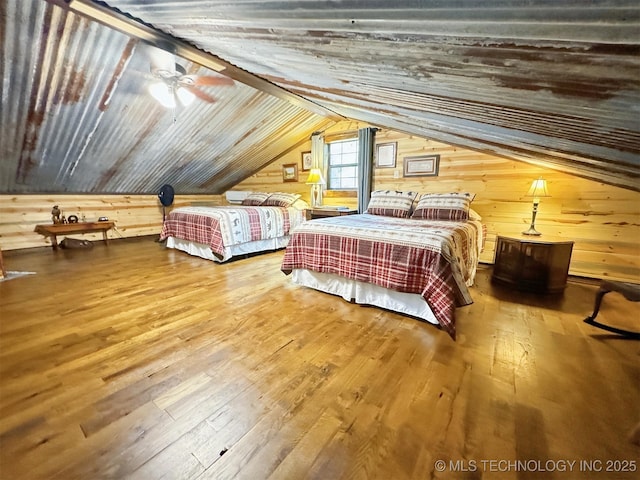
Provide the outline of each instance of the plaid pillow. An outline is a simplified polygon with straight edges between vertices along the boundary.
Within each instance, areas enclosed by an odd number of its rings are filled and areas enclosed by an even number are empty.
[[[388,190],[377,190],[372,192],[370,201],[366,213],[376,215],[396,217],[404,218],[408,218],[413,203],[418,192],[407,191],[407,192]]]
[[[469,206],[476,194],[465,192],[453,192],[451,193],[426,193],[421,196],[412,217],[418,219],[442,220],[465,221],[469,219]]]
[[[301,194],[296,194],[280,192],[276,192],[271,194],[262,204],[264,206],[271,206],[290,207],[295,201],[301,197]]]
[[[242,205],[247,206],[258,206],[262,204],[269,196],[269,194],[264,192],[253,192],[242,200]]]

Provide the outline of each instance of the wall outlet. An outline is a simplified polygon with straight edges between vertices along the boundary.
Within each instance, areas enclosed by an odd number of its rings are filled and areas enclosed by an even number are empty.
[[[395,179],[400,178],[400,172],[398,170],[394,170],[394,177]]]

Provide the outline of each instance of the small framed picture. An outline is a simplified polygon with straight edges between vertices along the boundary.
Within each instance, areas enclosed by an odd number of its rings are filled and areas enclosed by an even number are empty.
[[[404,177],[417,176],[438,176],[440,155],[421,155],[423,156],[404,157],[404,166],[403,173]]]
[[[395,168],[396,164],[396,154],[397,142],[393,142],[387,143],[376,144],[376,151],[375,162],[376,168]]]
[[[298,168],[297,164],[293,163],[294,164],[285,164],[282,166],[283,182],[298,182]]]
[[[302,171],[309,171],[312,167],[312,156],[310,151],[306,151],[308,152],[302,152],[301,157]]]

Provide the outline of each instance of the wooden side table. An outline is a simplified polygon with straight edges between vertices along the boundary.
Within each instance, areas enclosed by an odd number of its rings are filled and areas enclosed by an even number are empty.
[[[357,209],[341,208],[313,208],[307,211],[307,219],[311,219],[331,217],[357,214],[358,213]]]
[[[85,222],[58,224],[40,224],[35,226],[35,232],[47,237],[51,237],[52,247],[54,250],[58,248],[57,235],[86,233],[98,231],[102,231],[104,241],[108,244],[107,231],[115,227],[115,222],[111,221],[101,221],[99,222]]]
[[[513,286],[519,290],[541,293],[558,293],[563,291],[566,285],[574,241],[567,241],[525,236],[498,236],[497,240],[492,280],[498,282]]]

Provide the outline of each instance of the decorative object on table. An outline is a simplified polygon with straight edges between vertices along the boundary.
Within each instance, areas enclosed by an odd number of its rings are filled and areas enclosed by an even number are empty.
[[[172,205],[174,198],[174,190],[172,186],[168,184],[166,184],[161,187],[158,194],[158,197],[163,207],[163,224],[166,216],[166,207]]]
[[[74,215],[70,215],[67,220],[70,224],[74,223],[78,223],[78,216]]]
[[[314,208],[322,206],[323,196],[323,187],[326,183],[319,168],[312,168],[306,181],[306,184],[311,185],[311,203]]]
[[[294,164],[285,164],[282,166],[283,182],[298,182],[298,173],[297,164],[293,163]]]
[[[396,164],[396,154],[397,142],[391,142],[389,143],[384,143],[376,144],[375,164],[376,168],[395,168]]]
[[[54,206],[51,212],[52,218],[52,223],[57,224],[61,223],[61,219],[60,217],[62,212],[61,211],[58,206],[59,205],[54,205]]]
[[[533,206],[531,223],[529,229],[523,232],[523,234],[537,236],[542,234],[535,229],[535,222],[540,198],[545,197],[550,197],[547,188],[546,180],[541,177],[538,179],[533,181],[529,190],[525,195],[525,197],[533,197]]]
[[[313,164],[312,156],[311,151],[305,151],[307,152],[302,152],[301,157],[301,163],[302,167],[301,170],[304,171],[308,171],[312,168]]]
[[[417,176],[438,176],[440,155],[420,155],[422,156],[404,157],[404,166],[403,173],[404,177]]]
[[[101,222],[105,222],[109,221],[108,217],[104,216],[102,216],[98,218],[98,221]]]

